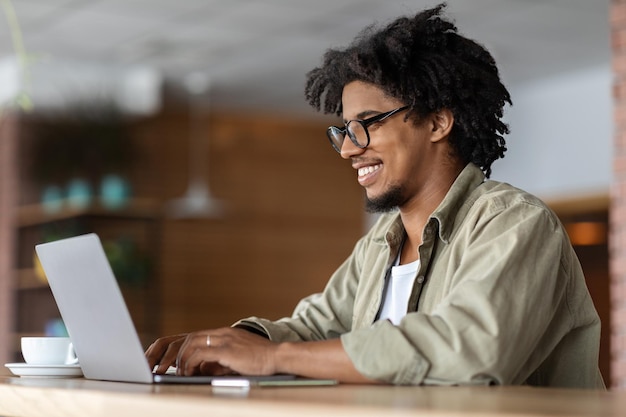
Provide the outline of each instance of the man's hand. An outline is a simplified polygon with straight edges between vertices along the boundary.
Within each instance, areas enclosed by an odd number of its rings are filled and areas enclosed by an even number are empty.
[[[265,338],[242,329],[228,327],[219,329],[196,332],[188,334],[178,349],[178,353],[176,361],[178,375],[193,375],[204,374],[219,375],[231,373],[236,373],[246,375],[271,375],[276,373],[275,355],[277,344]]]
[[[154,367],[158,365],[155,371],[158,374],[164,374],[170,366],[175,366],[177,357],[180,347],[185,340],[186,334],[181,334],[177,335],[159,338],[149,346],[145,353],[150,369],[154,369]]]
[[[177,375],[226,375],[231,374],[254,375],[270,375],[278,373],[285,373],[314,378],[332,378],[341,382],[360,383],[372,383],[376,382],[366,378],[357,371],[345,352],[339,339],[311,342],[277,343],[243,329],[228,327],[166,337],[156,340],[145,352],[151,368],[158,366],[155,372],[164,374],[170,366],[177,366]]]

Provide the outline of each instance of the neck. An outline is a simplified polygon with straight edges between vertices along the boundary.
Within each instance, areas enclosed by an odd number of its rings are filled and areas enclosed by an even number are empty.
[[[399,208],[401,219],[407,235],[402,252],[401,259],[402,264],[408,263],[413,261],[419,259],[418,249],[422,242],[423,230],[431,215],[443,200],[461,171],[462,167],[457,170],[450,171],[448,175],[440,176],[434,176],[436,180],[421,192],[413,197],[405,204]]]

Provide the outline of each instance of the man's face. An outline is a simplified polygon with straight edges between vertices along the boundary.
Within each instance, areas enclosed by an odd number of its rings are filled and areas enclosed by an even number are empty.
[[[346,136],[341,149],[341,156],[346,159],[351,159],[353,168],[357,170],[357,180],[366,190],[368,211],[380,212],[403,206],[413,200],[418,198],[430,176],[433,158],[429,158],[434,150],[430,139],[431,127],[427,119],[416,125],[413,120],[405,120],[406,112],[400,112],[383,121],[368,126],[370,141],[369,146],[364,149],[357,147]],[[342,98],[344,123],[354,119],[365,119],[400,107],[406,104],[388,96],[379,88],[371,84],[355,80],[344,87]]]

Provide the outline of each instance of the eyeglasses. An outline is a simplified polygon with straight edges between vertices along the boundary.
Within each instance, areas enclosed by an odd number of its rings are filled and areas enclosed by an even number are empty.
[[[341,149],[347,132],[350,139],[358,148],[364,149],[369,145],[370,141],[369,133],[367,127],[375,123],[383,121],[397,113],[409,108],[411,106],[405,106],[365,119],[356,119],[348,121],[343,129],[335,126],[330,126],[326,132],[332,146],[338,153],[341,153]]]

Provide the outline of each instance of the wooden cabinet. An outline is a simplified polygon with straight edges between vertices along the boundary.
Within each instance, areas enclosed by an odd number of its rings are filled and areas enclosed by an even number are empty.
[[[19,337],[26,335],[59,335],[64,331],[59,313],[44,275],[38,265],[34,249],[36,244],[61,238],[94,232],[100,236],[140,336],[146,343],[158,335],[158,269],[158,255],[160,248],[160,207],[155,201],[134,199],[121,209],[111,210],[95,205],[80,209],[68,207],[49,213],[39,204],[23,206],[18,209],[16,222],[17,230],[16,248],[17,256],[14,273],[14,311],[13,360],[22,361],[19,351]]]

